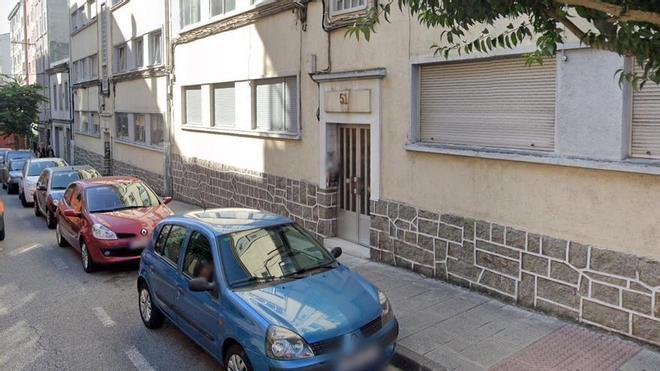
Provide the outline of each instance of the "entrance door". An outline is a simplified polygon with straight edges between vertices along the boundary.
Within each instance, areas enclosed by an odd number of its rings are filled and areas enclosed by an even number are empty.
[[[338,125],[338,147],[340,160],[339,173],[338,218],[338,234],[341,238],[364,245],[369,245],[370,212],[369,214],[371,160],[370,153],[371,147],[369,127],[364,125],[352,126]]]

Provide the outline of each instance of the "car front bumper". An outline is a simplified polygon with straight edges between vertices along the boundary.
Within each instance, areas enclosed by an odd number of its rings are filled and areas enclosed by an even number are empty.
[[[146,245],[142,244],[137,245],[134,239],[100,240],[95,239],[87,244],[88,250],[94,262],[98,264],[114,264],[139,261],[143,250]]]
[[[389,363],[395,352],[399,328],[396,318],[384,326],[381,330],[366,341],[364,345],[354,352],[347,355],[342,355],[335,353],[322,354],[308,359],[288,361],[273,360],[263,355],[248,352],[251,361],[256,360],[259,367],[254,368],[272,371],[371,371],[382,369]],[[355,355],[366,348],[371,346],[377,346],[379,350],[377,358],[356,368],[345,368],[340,366],[345,358]]]

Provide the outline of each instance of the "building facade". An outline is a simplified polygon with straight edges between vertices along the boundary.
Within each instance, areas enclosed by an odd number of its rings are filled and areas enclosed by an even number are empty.
[[[660,88],[651,85],[638,92],[619,86],[613,75],[618,68],[632,69],[632,62],[614,54],[585,48],[573,39],[560,46],[558,57],[527,68],[521,55],[532,50],[534,41],[489,55],[437,57],[432,49],[437,31],[424,28],[406,14],[394,12],[390,23],[381,24],[369,42],[345,36],[347,25],[373,5],[373,1],[253,1],[249,2],[184,0],[171,2],[172,61],[171,170],[174,197],[205,206],[249,206],[290,216],[319,237],[339,237],[365,246],[373,259],[486,292],[508,300],[660,345],[660,230],[657,226],[660,164]]]
[[[0,34],[0,81],[4,80],[7,77],[12,75],[12,70],[11,66],[12,62],[11,57],[11,46],[10,33],[6,33],[4,34]]]
[[[65,159],[71,163],[73,155],[71,145],[72,131],[71,96],[69,72],[69,58],[52,63],[47,71],[49,78],[49,99],[51,116],[50,131],[50,146],[55,156]]]
[[[26,65],[26,55],[27,49],[25,44],[26,32],[24,14],[24,0],[18,1],[8,16],[8,20],[10,24],[11,63],[11,76],[21,82],[26,81],[27,66]]]
[[[167,131],[166,127],[168,75],[166,65],[166,2],[157,0],[129,1],[99,1],[71,0],[69,8],[71,22],[71,69],[74,92],[73,114],[75,131],[74,155],[76,163],[88,163],[108,175],[136,175],[149,182],[157,192],[163,193],[165,188],[165,158]]]

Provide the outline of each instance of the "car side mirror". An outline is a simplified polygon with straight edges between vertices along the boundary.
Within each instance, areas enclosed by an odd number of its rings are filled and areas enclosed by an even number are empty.
[[[213,291],[215,288],[215,284],[207,281],[206,279],[202,277],[198,277],[198,278],[191,279],[188,284],[188,287],[190,291],[196,292]]]
[[[335,258],[339,258],[342,254],[343,251],[342,250],[340,247],[336,247],[331,250],[331,255]]]
[[[163,203],[167,205],[168,204],[172,202],[173,200],[173,198],[171,197],[165,197],[161,200],[163,200]]]
[[[81,217],[81,213],[71,208],[68,208],[63,211],[63,214],[68,217],[72,217],[77,218]]]

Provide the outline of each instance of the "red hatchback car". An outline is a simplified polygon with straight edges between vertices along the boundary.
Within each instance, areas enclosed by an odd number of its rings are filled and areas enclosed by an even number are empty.
[[[68,186],[56,212],[57,223],[56,234],[57,242],[60,247],[72,246],[81,253],[81,259],[84,270],[89,273],[95,270],[98,266],[139,260],[141,253],[157,224],[164,218],[174,213],[165,205],[172,200],[168,197],[161,200],[143,181],[133,177],[103,177],[73,182]]]

